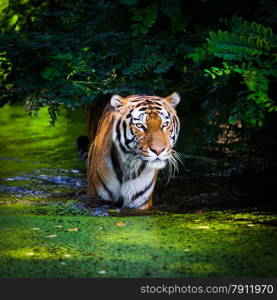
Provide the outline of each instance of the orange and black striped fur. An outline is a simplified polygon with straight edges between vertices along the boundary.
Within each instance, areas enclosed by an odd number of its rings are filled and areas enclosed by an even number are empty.
[[[97,118],[97,111],[90,109],[87,116],[90,140],[91,144],[89,148],[87,167],[88,187],[87,191],[88,195],[97,196],[104,200],[114,202],[123,201],[123,207],[146,209],[152,207],[152,196],[159,169],[166,168],[173,171],[177,166],[178,154],[172,149],[177,139],[179,131],[179,120],[176,113],[175,108],[179,102],[180,98],[177,92],[165,98],[155,96],[133,95],[124,98],[118,95],[114,95],[106,106],[96,127],[93,118]],[[86,154],[84,150],[81,154],[86,159]],[[82,151],[80,144],[78,149]],[[78,143],[82,144],[81,139]]]

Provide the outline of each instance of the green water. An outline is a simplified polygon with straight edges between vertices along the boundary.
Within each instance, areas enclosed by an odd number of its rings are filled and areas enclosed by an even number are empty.
[[[40,110],[38,116],[28,116],[22,105],[10,106],[6,105],[0,111],[0,203],[34,203],[38,202],[53,203],[75,203],[78,207],[90,204],[89,199],[85,199],[86,183],[85,167],[76,150],[76,138],[85,133],[84,111],[80,110],[76,112],[62,111],[60,116],[55,126],[51,126],[49,122],[49,116],[46,108]],[[164,212],[186,212],[195,209],[203,209],[248,207],[271,206],[272,198],[269,194],[276,189],[272,176],[258,178],[259,184],[253,184],[253,174],[250,174],[249,181],[245,163],[241,161],[222,158],[214,158],[196,155],[200,138],[193,130],[188,131],[187,128],[193,128],[192,122],[184,120],[182,124],[182,129],[179,140],[178,149],[182,154],[183,163],[178,174],[167,185],[162,173],[160,175],[154,195],[154,209],[149,214],[162,210]],[[106,211],[108,206],[89,208],[95,215],[103,213],[102,208]],[[250,164],[250,171],[256,170],[258,166]],[[187,153],[194,147],[194,153]],[[266,184],[262,181],[266,179]]]
[[[55,127],[51,126],[49,122],[49,116],[46,108],[39,111],[38,117],[28,115],[22,106],[6,106],[0,110],[0,146],[1,150],[0,155],[0,193],[3,199],[12,198],[8,200],[13,202],[27,200],[38,201],[45,199],[52,201],[59,199],[67,200],[74,196],[76,192],[84,190],[85,180],[84,171],[84,164],[79,158],[76,151],[76,137],[85,132],[84,128],[83,113],[82,111],[72,114],[65,112],[60,118]]]

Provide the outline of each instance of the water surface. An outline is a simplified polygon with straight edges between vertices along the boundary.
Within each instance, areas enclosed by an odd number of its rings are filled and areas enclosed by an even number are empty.
[[[21,105],[11,106],[7,105],[0,110],[0,203],[29,203],[73,205],[79,208],[91,211],[92,215],[105,216],[113,213],[109,211],[119,212],[118,208],[111,210],[107,204],[94,204],[86,196],[86,172],[84,164],[79,157],[76,150],[76,138],[85,133],[83,111],[73,112],[63,111],[54,127],[50,125],[48,112],[46,108],[40,110],[38,116],[29,116]],[[154,209],[144,214],[178,212],[210,210],[216,208],[236,208],[256,209],[257,207],[270,210],[274,209],[275,204],[270,193],[277,191],[271,173],[261,172],[266,164],[259,164],[236,159],[218,158],[213,158],[203,155],[198,155],[197,150],[193,153],[189,153],[185,150],[193,147],[194,135],[182,130],[178,149],[182,154],[183,163],[178,174],[167,185],[165,176],[161,174],[154,194]],[[123,213],[134,214],[132,210]],[[190,147],[186,146],[186,141],[190,142]],[[182,128],[186,128],[184,120]],[[199,141],[199,136],[194,139]]]

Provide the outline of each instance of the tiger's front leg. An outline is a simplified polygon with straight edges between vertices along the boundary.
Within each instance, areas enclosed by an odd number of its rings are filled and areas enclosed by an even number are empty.
[[[152,196],[156,182],[157,175],[158,171],[157,170],[145,168],[140,175],[135,178],[130,179],[125,181],[122,185],[121,190],[121,196],[123,199],[123,205],[124,207],[140,209],[144,210],[152,208]]]
[[[107,164],[103,165],[98,161],[93,159],[91,162],[91,166],[88,172],[88,178],[87,195],[103,200],[115,203],[119,201],[120,195],[120,184],[117,179],[112,168],[109,167],[110,164],[108,163],[109,159],[101,160],[106,162]]]
[[[116,202],[119,200],[120,192],[120,183],[116,175],[116,173],[112,165],[112,160],[110,156],[104,151],[100,151],[98,147],[93,144],[90,148],[88,159],[87,177],[88,181],[87,192],[88,195],[99,199],[112,202]],[[108,147],[105,148],[108,149]]]

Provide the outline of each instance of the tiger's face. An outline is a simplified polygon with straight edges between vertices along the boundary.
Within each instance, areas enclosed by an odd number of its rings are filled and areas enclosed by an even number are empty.
[[[117,95],[113,96],[111,100],[111,105],[115,108],[118,113],[117,123],[115,127],[115,138],[119,143],[120,148],[123,152],[130,153],[135,157],[146,163],[149,168],[160,169],[166,166],[168,161],[174,161],[174,156],[173,147],[177,139],[179,131],[179,121],[175,109],[180,100],[180,96],[176,93],[164,98],[153,96],[146,96],[134,95],[124,98]]]

